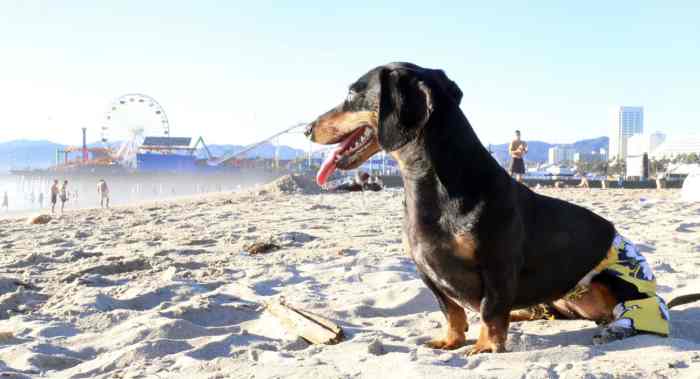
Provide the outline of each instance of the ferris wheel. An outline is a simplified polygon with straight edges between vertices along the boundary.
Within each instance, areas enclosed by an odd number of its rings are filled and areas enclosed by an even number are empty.
[[[106,144],[111,140],[123,141],[117,153],[117,158],[127,165],[134,165],[137,151],[146,136],[153,137],[170,137],[170,125],[164,109],[155,99],[148,95],[137,93],[129,93],[118,97],[111,103],[105,114],[101,130],[101,141]]]

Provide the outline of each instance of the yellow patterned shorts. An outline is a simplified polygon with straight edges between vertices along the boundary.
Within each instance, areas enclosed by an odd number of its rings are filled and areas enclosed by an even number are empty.
[[[668,336],[670,331],[669,322],[669,313],[667,305],[656,293],[656,283],[655,278],[647,261],[639,252],[633,243],[617,233],[606,257],[593,271],[611,275],[632,285],[642,294],[647,295],[645,298],[618,303],[613,311],[614,319],[607,328],[620,329],[633,329],[639,332],[645,332]]]

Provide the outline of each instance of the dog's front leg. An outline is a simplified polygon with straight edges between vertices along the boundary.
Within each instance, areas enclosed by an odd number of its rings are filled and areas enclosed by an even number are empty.
[[[499,267],[501,270],[482,270],[483,292],[480,309],[481,317],[481,326],[479,338],[473,347],[466,353],[470,355],[487,352],[491,352],[496,353],[505,351],[510,315],[515,297],[516,283],[517,277],[511,267]]]
[[[441,310],[447,321],[444,338],[431,340],[425,344],[429,347],[436,349],[452,350],[462,347],[466,342],[465,333],[468,329],[468,324],[465,311],[463,307],[459,305],[439,291],[432,281],[424,274],[420,273],[421,278],[428,287],[433,293],[437,299]]]

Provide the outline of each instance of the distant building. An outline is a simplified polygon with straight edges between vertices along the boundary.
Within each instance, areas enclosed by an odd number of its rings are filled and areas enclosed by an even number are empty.
[[[574,161],[574,154],[577,152],[572,148],[564,146],[555,146],[549,148],[548,153],[548,164],[553,165],[558,164],[564,162],[570,162]]]
[[[645,133],[639,134],[635,134],[629,137],[627,141],[627,156],[637,156],[645,154],[643,153],[652,154],[666,139],[666,135],[658,131],[650,134]]]
[[[591,151],[590,153],[582,152],[578,152],[574,153],[573,158],[573,162],[592,162],[607,161],[608,159],[607,151],[601,148],[599,151]]]
[[[693,153],[700,154],[700,134],[693,134],[695,135],[690,135],[669,137],[655,149],[650,155],[651,158],[658,159],[667,158],[671,159],[679,155]]]
[[[643,107],[637,107],[621,106],[616,110],[615,117],[610,135],[610,148],[609,155],[610,159],[617,158],[625,159],[627,155],[627,143],[630,136],[643,133],[644,115]]]

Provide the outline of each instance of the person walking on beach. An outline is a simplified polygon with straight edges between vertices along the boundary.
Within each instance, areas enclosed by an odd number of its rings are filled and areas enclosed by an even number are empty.
[[[9,211],[9,201],[7,192],[5,191],[3,195],[2,202],[2,208],[5,208],[6,211]]]
[[[43,205],[44,197],[43,192],[40,192],[38,196],[38,200],[39,208],[42,209],[43,209]]]
[[[110,200],[109,195],[109,188],[105,180],[104,179],[100,179],[98,183],[97,188],[98,195],[100,198],[100,204],[101,208],[109,208],[109,204]]]
[[[515,175],[517,182],[522,182],[523,176],[525,172],[524,157],[528,150],[527,143],[521,140],[521,135],[519,130],[515,130],[515,139],[510,143],[509,150],[512,159],[511,160],[510,170],[511,176]]]
[[[68,201],[68,189],[67,191],[68,181],[64,180],[63,184],[60,188],[61,211],[61,214],[65,213],[64,212],[65,203]]]
[[[585,171],[581,170],[578,171],[579,175],[581,178],[581,182],[576,186],[579,188],[590,188],[590,185]]]
[[[60,190],[59,189],[59,184],[58,180],[54,180],[53,184],[50,189],[51,199],[51,210],[52,214],[55,213],[55,208]]]
[[[657,190],[660,190],[665,188],[666,187],[666,183],[667,175],[665,171],[662,171],[657,174],[656,179],[656,184]]]

